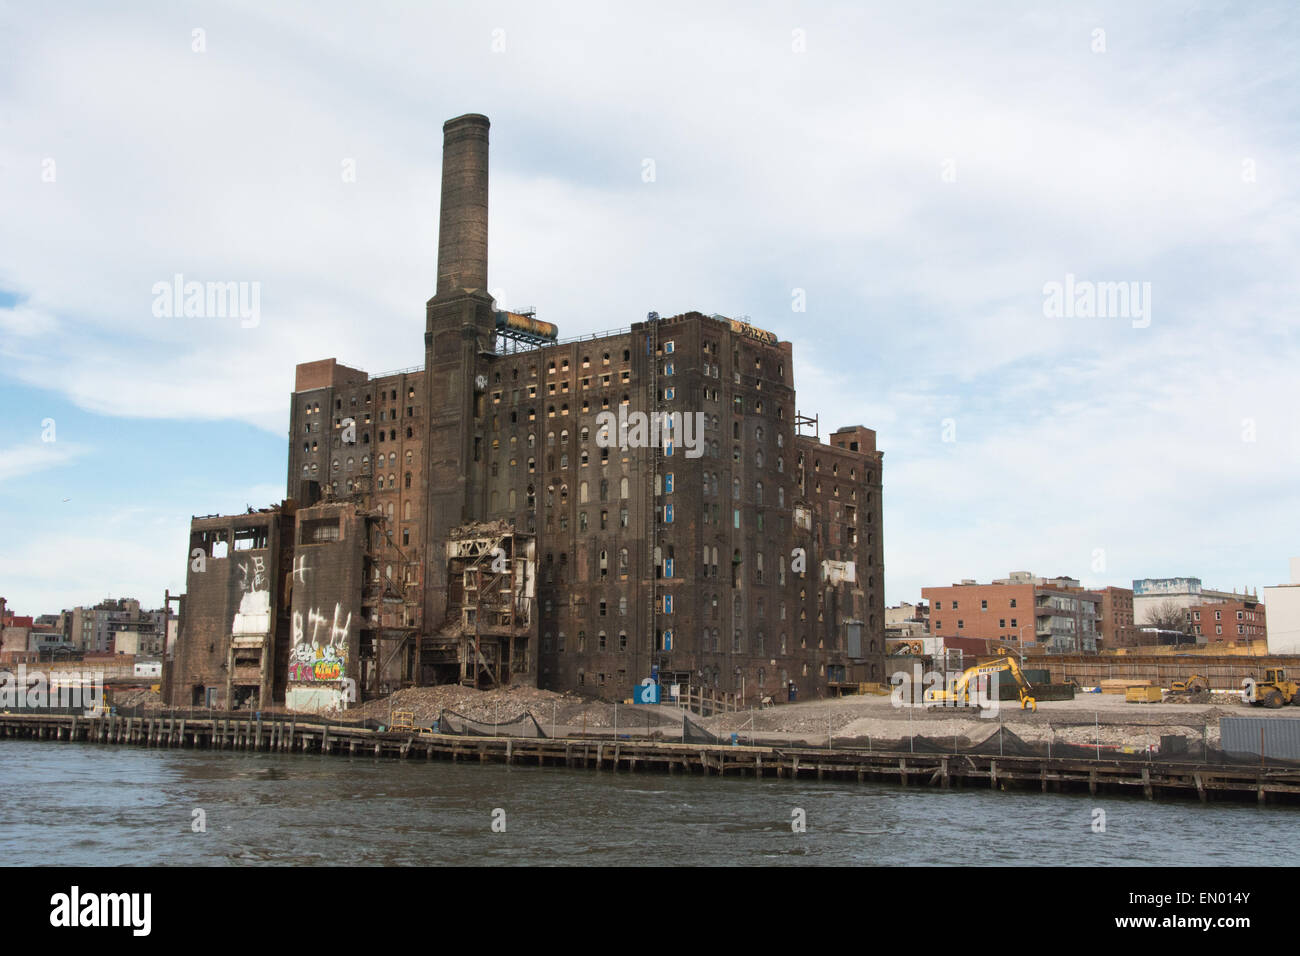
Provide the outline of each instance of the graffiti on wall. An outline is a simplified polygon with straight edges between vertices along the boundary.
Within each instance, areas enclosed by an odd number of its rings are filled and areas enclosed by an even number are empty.
[[[293,683],[336,682],[345,678],[351,621],[351,612],[344,613],[340,604],[336,603],[332,618],[328,618],[314,608],[308,611],[305,622],[302,612],[294,611],[292,618],[292,647],[290,658],[288,679]]]
[[[270,631],[271,621],[270,595],[266,573],[264,556],[254,556],[234,566],[239,575],[240,605],[232,623],[232,634],[237,635],[265,635]]]

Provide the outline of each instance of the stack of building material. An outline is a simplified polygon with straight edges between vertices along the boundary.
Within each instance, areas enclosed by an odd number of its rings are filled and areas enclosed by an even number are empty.
[[[1158,687],[1144,686],[1138,686],[1134,685],[1127,688],[1126,692],[1126,701],[1144,703],[1161,702],[1163,698],[1162,690]]]
[[[1101,690],[1102,694],[1125,694],[1129,687],[1151,687],[1151,680],[1130,678],[1109,678],[1100,681]]]

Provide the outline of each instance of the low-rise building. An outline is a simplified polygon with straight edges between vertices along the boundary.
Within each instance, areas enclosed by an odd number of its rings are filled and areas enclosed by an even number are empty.
[[[1264,602],[1267,609],[1267,645],[1270,654],[1300,654],[1300,558],[1290,558],[1290,583],[1264,588]]]
[[[1189,609],[1192,629],[1198,643],[1221,643],[1249,641],[1266,642],[1267,630],[1264,604],[1252,599],[1239,598],[1235,600],[1228,600],[1192,605]]]
[[[1112,650],[1140,645],[1140,631],[1134,619],[1134,594],[1133,589],[1109,586],[1100,590],[1101,597],[1100,644],[1102,650]]]
[[[945,646],[958,647],[964,651],[990,653],[999,646],[1013,649],[1037,646],[1054,653],[1096,652],[1101,618],[1102,594],[1082,588],[1078,580],[1066,577],[1042,578],[1027,572],[1013,572],[1008,578],[982,584],[970,579],[945,587],[924,587],[921,594],[930,604],[931,635],[944,639]]]
[[[1194,605],[1236,600],[1256,597],[1244,592],[1227,592],[1203,587],[1201,578],[1191,577],[1134,579],[1133,584],[1133,615],[1135,624],[1140,627],[1155,626],[1168,627],[1169,621],[1153,619],[1153,615],[1166,608],[1178,608],[1189,612]],[[1193,633],[1190,628],[1190,612],[1186,619],[1189,633]]]

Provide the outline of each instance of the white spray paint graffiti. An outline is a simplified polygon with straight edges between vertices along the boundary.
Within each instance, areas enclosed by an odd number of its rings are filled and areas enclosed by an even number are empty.
[[[242,562],[237,566],[240,576],[240,588],[243,592],[238,612],[233,616],[232,635],[265,635],[271,630],[270,593],[266,586],[265,557],[253,556],[250,562]]]

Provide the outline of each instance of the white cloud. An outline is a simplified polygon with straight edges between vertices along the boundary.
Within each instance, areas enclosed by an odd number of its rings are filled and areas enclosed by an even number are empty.
[[[86,445],[57,440],[50,442],[25,442],[0,450],[0,482],[29,477],[41,471],[70,463],[87,452]]]

